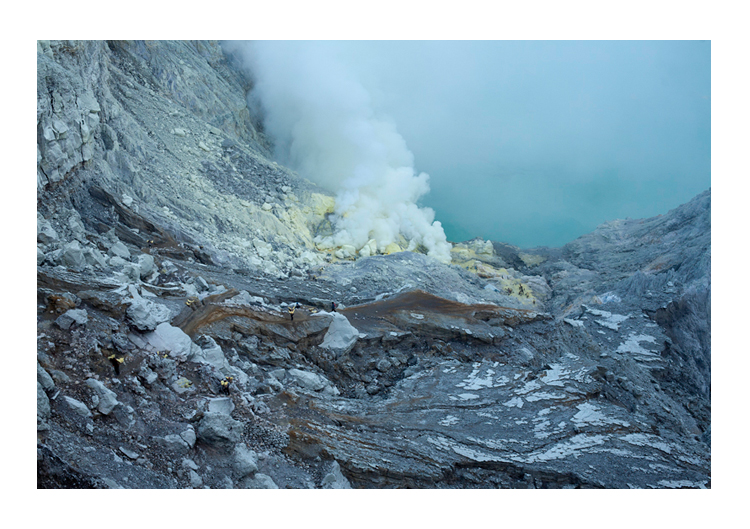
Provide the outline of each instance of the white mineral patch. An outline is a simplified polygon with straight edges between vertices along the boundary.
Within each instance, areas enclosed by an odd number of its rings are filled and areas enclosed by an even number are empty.
[[[535,438],[540,439],[548,438],[550,434],[547,430],[547,428],[550,424],[549,420],[543,419],[535,425],[534,430],[534,434]]]
[[[511,380],[507,377],[508,376],[502,375],[495,380],[494,387],[501,387],[507,385],[510,381]]]
[[[584,322],[579,320],[574,320],[565,318],[562,320],[566,323],[570,324],[571,326],[583,328],[584,326]]]
[[[455,453],[476,461],[494,461],[498,460],[498,458],[477,450],[461,445],[455,445],[451,447]]]
[[[598,297],[603,304],[610,303],[618,303],[622,301],[620,297],[616,294],[611,292],[607,292]]]
[[[544,376],[540,377],[540,379],[544,384],[549,385],[562,387],[564,383],[563,379],[567,377],[564,376],[570,374],[570,372],[564,368],[562,364],[551,364],[551,369],[547,370]]]
[[[630,317],[629,315],[614,314],[610,312],[590,308],[586,307],[587,312],[588,312],[603,319],[595,320],[595,323],[615,331],[619,331],[619,325]]]
[[[621,353],[626,353],[655,356],[657,354],[641,347],[640,342],[655,343],[656,339],[649,335],[635,335],[635,333],[631,333],[626,340],[626,341],[619,345],[616,352]]]
[[[531,395],[525,397],[528,402],[533,402],[541,400],[562,399],[566,398],[566,395],[562,394],[558,394],[543,392],[538,392]]]
[[[458,397],[462,400],[469,400],[478,399],[479,397],[478,395],[471,393],[463,393],[458,395]]]
[[[487,369],[485,376],[482,378],[478,376],[481,368],[475,367],[470,375],[460,383],[456,387],[463,387],[467,390],[478,390],[484,388],[489,388],[493,387],[493,376],[495,371],[491,369]]]
[[[442,420],[438,423],[444,426],[451,426],[459,422],[459,418],[452,415],[448,415]]]
[[[424,319],[424,315],[416,313],[410,313],[410,316],[416,319],[420,320]]]
[[[522,388],[515,390],[515,393],[522,395],[541,388],[541,383],[537,380],[533,380],[526,383]]]
[[[650,435],[639,433],[632,433],[622,437],[622,440],[637,446],[647,446],[656,448],[668,454],[672,452],[672,446],[662,441],[660,437],[654,435]]]
[[[687,480],[660,480],[658,483],[659,486],[666,488],[694,488],[705,489],[705,481],[700,482],[696,482]]]
[[[525,458],[519,456],[515,459],[531,463],[536,462],[540,462],[558,459],[563,459],[572,456],[577,458],[579,452],[595,446],[604,444],[608,437],[603,435],[593,435],[579,434],[566,441],[560,442],[544,452],[532,454]]]
[[[511,407],[515,407],[522,408],[522,407],[524,403],[523,399],[520,397],[515,397],[503,403],[504,406]]]
[[[579,412],[572,417],[571,421],[578,425],[590,424],[595,425],[601,425],[605,424],[606,420],[605,416],[599,412],[599,408],[589,403],[583,403],[577,406]]]

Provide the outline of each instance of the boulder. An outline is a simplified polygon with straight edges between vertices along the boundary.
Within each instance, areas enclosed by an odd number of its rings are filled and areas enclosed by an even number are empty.
[[[325,489],[351,489],[351,484],[341,472],[340,467],[337,461],[333,461],[331,470],[323,479],[320,486]]]
[[[51,225],[50,222],[42,217],[40,213],[37,216],[37,241],[46,244],[58,240],[58,234]]]
[[[126,246],[122,242],[118,240],[112,244],[112,245],[109,249],[109,255],[116,256],[126,260],[129,260],[131,256],[130,252]]]
[[[169,452],[175,454],[186,454],[191,447],[189,445],[179,434],[169,434],[163,437],[155,437],[154,440]]]
[[[210,337],[205,337],[207,345],[198,353],[190,360],[199,361],[208,364],[226,375],[230,375],[230,366],[220,346]]]
[[[257,473],[251,478],[246,478],[242,483],[243,487],[247,489],[278,489],[278,487],[270,476],[261,473]]]
[[[179,360],[183,361],[187,360],[194,348],[199,347],[194,345],[190,337],[179,328],[165,322],[157,325],[153,331],[145,335],[146,341],[157,350],[162,351],[168,351],[170,356]]]
[[[313,391],[320,391],[329,383],[324,377],[312,372],[295,369],[290,369],[288,373],[300,386]]]
[[[103,268],[107,267],[107,261],[105,257],[99,250],[95,248],[90,248],[88,247],[84,249],[84,257],[87,263],[88,264],[96,267]]]
[[[37,380],[42,386],[45,391],[49,392],[53,390],[55,386],[55,384],[52,378],[42,366],[38,362],[37,367]]]
[[[50,418],[51,414],[51,408],[50,404],[49,399],[41,384],[37,381],[37,422],[43,422]]]
[[[120,403],[117,399],[117,394],[111,390],[107,388],[104,384],[97,380],[89,377],[85,382],[87,386],[93,389],[98,399],[97,409],[104,415],[108,415]]]
[[[191,469],[190,471],[189,469],[189,477],[190,483],[192,488],[197,488],[202,486],[203,482],[202,478],[198,475],[196,471]]]
[[[153,330],[162,324],[170,320],[171,316],[171,312],[169,308],[162,304],[138,296],[133,298],[127,310],[127,315],[135,327],[142,331]]]
[[[327,349],[339,355],[347,353],[352,349],[359,336],[359,331],[349,323],[348,319],[343,315],[337,312],[333,312],[328,315],[332,317],[332,321],[321,345],[322,348]]]
[[[91,417],[92,415],[88,407],[84,403],[77,400],[71,397],[65,396],[64,399],[66,403],[74,412],[83,417]]]
[[[242,423],[233,419],[228,415],[222,413],[206,411],[198,424],[197,439],[206,444],[226,448],[231,447],[240,441],[243,428]]]
[[[208,410],[211,412],[222,413],[220,414],[230,415],[235,408],[235,406],[231,398],[225,397],[221,398],[208,398]]]
[[[88,322],[88,316],[85,309],[70,309],[58,317],[55,322],[61,329],[68,330],[74,324],[83,325]]]
[[[63,246],[59,261],[65,266],[76,271],[83,270],[87,264],[83,249],[78,241],[75,240]]]
[[[190,448],[194,448],[197,438],[195,430],[191,424],[187,429],[179,434],[181,438],[185,441]]]
[[[156,271],[156,267],[154,259],[150,254],[142,254],[138,256],[137,262],[139,269],[139,274],[141,279],[144,279],[148,277]]]
[[[238,480],[243,478],[258,471],[257,460],[257,453],[248,449],[246,445],[243,443],[235,446],[233,463],[232,467],[236,477]]]

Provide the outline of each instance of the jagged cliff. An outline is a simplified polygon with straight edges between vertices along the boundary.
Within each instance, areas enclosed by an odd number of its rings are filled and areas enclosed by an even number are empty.
[[[250,85],[217,43],[209,42],[38,42],[37,168],[38,487],[214,488],[429,487],[645,488],[710,487],[710,246],[710,190],[665,215],[650,219],[613,221],[563,247],[523,250],[501,243],[476,240],[453,245],[451,266],[414,251],[354,258],[354,252],[317,248],[313,238],[330,233],[333,196],[271,160],[268,141],[249,113],[244,97]]]

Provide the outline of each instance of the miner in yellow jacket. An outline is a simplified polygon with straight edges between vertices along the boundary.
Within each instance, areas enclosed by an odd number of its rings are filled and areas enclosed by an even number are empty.
[[[288,306],[288,313],[289,311],[291,321],[293,321],[295,309],[295,304]]]

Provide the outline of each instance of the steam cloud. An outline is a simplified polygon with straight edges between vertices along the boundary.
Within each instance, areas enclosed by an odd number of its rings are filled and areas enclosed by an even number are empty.
[[[433,209],[417,207],[416,201],[429,191],[429,175],[415,172],[413,157],[391,119],[374,114],[370,95],[360,82],[337,61],[331,48],[320,42],[233,42],[226,46],[241,54],[254,78],[255,86],[249,97],[249,105],[262,108],[266,132],[274,138],[278,158],[308,178],[337,194],[333,219],[334,235],[317,241],[324,247],[350,245],[359,251],[373,238],[380,253],[390,245],[406,238],[409,250],[423,244],[429,255],[443,262],[450,263],[450,245],[439,221],[435,221]]]

